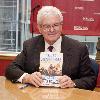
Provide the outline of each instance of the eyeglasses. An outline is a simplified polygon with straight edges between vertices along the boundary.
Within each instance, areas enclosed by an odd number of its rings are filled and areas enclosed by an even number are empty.
[[[62,26],[62,22],[58,23],[56,23],[52,25],[48,25],[44,24],[46,25],[41,25],[41,28],[43,28],[43,30],[48,31],[52,28],[56,30],[57,29],[58,29],[61,24]]]

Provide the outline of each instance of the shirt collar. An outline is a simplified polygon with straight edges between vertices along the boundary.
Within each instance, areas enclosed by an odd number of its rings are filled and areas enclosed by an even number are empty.
[[[60,35],[60,38],[51,46],[55,47],[53,48],[53,52],[61,52],[61,47],[62,37]],[[50,46],[45,40],[45,51],[48,52],[49,51],[48,48]]]

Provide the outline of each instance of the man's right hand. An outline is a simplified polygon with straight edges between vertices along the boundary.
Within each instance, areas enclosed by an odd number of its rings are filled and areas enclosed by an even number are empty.
[[[40,72],[33,72],[35,73],[25,75],[25,78],[24,76],[22,82],[25,83],[29,83],[37,87],[41,86],[42,80],[42,76]]]

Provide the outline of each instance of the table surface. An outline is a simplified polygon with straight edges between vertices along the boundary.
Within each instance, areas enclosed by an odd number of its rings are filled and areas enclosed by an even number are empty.
[[[0,51],[0,60],[14,60],[16,57],[20,52],[6,52]]]
[[[20,85],[21,86],[24,84],[20,84],[16,83],[17,84],[12,83],[3,76],[0,76],[0,100],[100,100],[100,92],[86,90],[74,88],[60,89],[62,88],[52,88],[42,87],[38,88],[31,86],[29,86],[23,89],[20,89]]]

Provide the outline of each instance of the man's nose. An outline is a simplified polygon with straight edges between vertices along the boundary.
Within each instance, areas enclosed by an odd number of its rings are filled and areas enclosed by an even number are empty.
[[[50,27],[50,32],[53,32],[55,30],[53,26]]]

